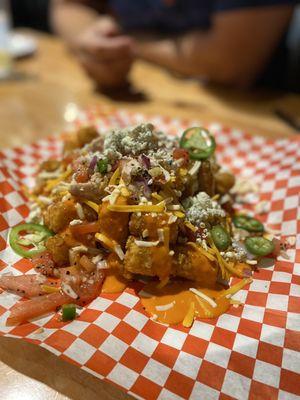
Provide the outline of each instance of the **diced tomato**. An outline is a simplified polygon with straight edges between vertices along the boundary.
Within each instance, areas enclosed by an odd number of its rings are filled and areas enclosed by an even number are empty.
[[[80,305],[85,305],[96,298],[99,294],[101,290],[104,278],[104,273],[100,271],[96,271],[91,274],[86,274],[77,269],[73,268],[72,275],[76,279],[72,280],[72,287],[78,296],[78,299],[75,299],[62,292],[59,292],[43,295],[30,300],[21,302],[12,307],[10,315],[7,321],[7,325],[17,325],[29,320],[43,315],[55,310],[64,304],[73,303]],[[66,277],[70,275],[71,268],[65,268],[61,270],[62,281],[66,280]],[[82,278],[84,277],[88,278],[83,282]]]
[[[194,232],[186,226],[184,225],[183,224],[180,228],[180,229],[185,237],[187,237],[189,242],[195,242],[197,238],[197,232]]]
[[[281,246],[282,243],[280,239],[276,238],[274,238],[273,241],[274,245],[274,249],[272,255],[273,253],[274,257],[278,257],[280,255],[281,251],[282,251]]]
[[[46,293],[41,289],[41,284],[55,286],[57,285],[57,282],[53,280],[45,279],[45,281],[41,281],[40,277],[36,274],[29,274],[31,275],[9,276],[0,276],[0,286],[2,289],[12,291],[22,296],[29,298],[39,296]]]
[[[95,270],[96,269],[96,265],[85,255],[82,255],[79,261],[80,266],[86,270],[87,272],[91,272]]]
[[[22,296],[28,297],[32,297],[37,296],[43,293],[40,286],[40,282],[36,279],[38,274],[29,274],[31,275],[9,276],[4,276],[0,277],[0,286],[2,289],[12,291]]]
[[[87,166],[80,164],[75,173],[75,180],[79,183],[84,183],[88,181],[89,179],[89,171]]]
[[[100,225],[99,221],[94,221],[96,222],[84,223],[71,226],[70,225],[70,230],[73,236],[75,237],[88,234],[91,233],[95,233],[99,231]]]
[[[124,160],[117,160],[112,166],[111,171],[114,172],[119,166],[122,170],[122,168],[124,165]]]
[[[79,298],[75,301],[73,300],[76,304],[83,305],[87,304],[98,296],[101,291],[102,286],[105,275],[103,271],[96,271],[89,274],[85,271],[76,267],[70,267],[68,268],[64,268],[60,270],[61,274],[62,281],[68,282],[68,278],[72,277],[70,285],[72,286],[73,290],[77,293]],[[86,278],[84,283],[82,277]]]
[[[79,295],[79,299],[75,303],[78,304],[82,306],[85,305],[95,299],[100,294],[103,282],[105,275],[104,273],[100,271],[96,271],[93,276],[92,276],[80,285],[79,290],[75,291]]]
[[[49,252],[45,252],[41,254],[40,254],[32,259],[33,265],[36,271],[45,275],[49,276],[53,275],[53,271],[55,267],[55,264],[50,253]]]
[[[69,166],[74,160],[74,159],[78,157],[78,154],[75,152],[68,152],[65,156],[62,161],[62,165],[65,166]]]
[[[7,320],[6,324],[9,326],[13,325],[17,325],[32,319],[46,314],[52,311],[55,311],[56,309],[64,304],[72,303],[74,300],[67,295],[59,292],[42,296],[26,301],[21,302],[12,307],[9,318]]]
[[[98,296],[101,290],[101,289],[105,275],[103,271],[95,271],[91,273],[88,273],[85,271],[76,267],[71,267],[67,268],[64,268],[60,270],[62,282],[66,282],[70,281],[71,288],[78,294],[78,299],[75,301],[73,300],[76,304],[83,305],[87,304]],[[84,276],[86,278],[83,283]]]
[[[107,262],[110,270],[114,269],[117,270],[121,270],[122,266],[122,263],[119,257],[114,253],[110,253],[107,258]]]
[[[187,150],[180,148],[175,148],[173,152],[173,159],[175,160],[182,159],[184,160],[184,164],[187,164],[189,161],[189,154]]]

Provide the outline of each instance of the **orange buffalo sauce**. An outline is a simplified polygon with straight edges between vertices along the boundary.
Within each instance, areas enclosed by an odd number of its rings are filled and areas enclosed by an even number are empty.
[[[112,253],[108,256],[107,261],[109,268],[106,273],[106,277],[103,284],[101,292],[104,293],[119,293],[124,291],[128,285],[128,280],[121,275],[120,270],[121,263],[120,260],[116,254]]]
[[[193,307],[194,317],[205,318],[214,318],[226,312],[230,305],[230,300],[225,296],[219,297],[224,290],[213,289],[196,287],[194,283],[192,282],[174,281],[161,288],[157,288],[157,282],[152,282],[146,285],[140,294],[142,303],[148,313],[158,321],[163,323],[172,324],[176,324],[182,322],[190,311],[191,304],[194,303]],[[214,307],[208,302],[192,292],[188,289],[195,287],[201,292],[211,298],[216,303],[216,307]]]
[[[110,270],[106,275],[102,288],[102,293],[119,293],[124,291],[128,285],[128,281],[117,272],[119,271],[114,270]]]
[[[191,326],[195,317],[204,318],[215,318],[226,312],[229,308],[231,304],[230,297],[252,281],[252,278],[243,279],[227,290],[217,285],[209,287],[201,287],[196,282],[185,280],[179,280],[171,281],[164,286],[161,286],[158,281],[152,281],[145,285],[143,289],[139,294],[143,306],[149,315],[159,322],[171,325],[181,323],[187,327]],[[102,289],[102,293],[121,293],[128,285],[129,281],[120,274],[121,262],[116,254],[110,254],[107,259],[109,267]],[[195,289],[199,291],[200,295],[193,292],[189,289]],[[201,294],[210,298],[210,302],[201,296]],[[243,269],[245,265],[241,263],[240,268]]]

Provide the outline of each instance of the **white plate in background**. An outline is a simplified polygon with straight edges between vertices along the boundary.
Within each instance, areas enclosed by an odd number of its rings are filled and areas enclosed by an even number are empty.
[[[28,56],[33,54],[37,49],[37,43],[35,39],[31,36],[26,34],[16,33],[12,32],[10,40],[10,52],[13,58],[19,58]]]

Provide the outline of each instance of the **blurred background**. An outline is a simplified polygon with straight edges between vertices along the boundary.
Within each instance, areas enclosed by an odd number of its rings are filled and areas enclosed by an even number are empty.
[[[26,27],[54,34],[54,25],[58,24],[50,18],[51,8],[55,3],[81,3],[85,6],[87,5],[95,10],[99,11],[99,4],[110,3],[108,7],[109,13],[120,12],[116,19],[118,19],[122,27],[149,29],[157,31],[165,35],[168,33],[172,36],[177,31],[194,29],[198,21],[200,29],[207,28],[206,22],[203,22],[204,17],[199,17],[197,21],[189,20],[191,25],[189,29],[185,24],[170,22],[164,15],[165,21],[159,25],[156,20],[151,25],[147,19],[139,25],[131,21],[128,15],[124,18],[121,12],[136,13],[137,20],[143,13],[143,3],[145,13],[153,11],[153,15],[149,17],[155,19],[155,12],[159,14],[159,3],[173,7],[177,3],[185,3],[181,1],[177,1],[168,0],[151,2],[155,5],[149,8],[149,1],[132,2],[124,1],[123,4],[131,3],[130,7],[123,6],[121,1],[89,1],[85,0],[81,1],[29,0],[0,0],[4,3],[9,3],[13,27]],[[284,28],[276,44],[275,49],[270,58],[269,63],[265,65],[264,76],[259,77],[256,84],[272,87],[276,89],[284,89],[297,92],[300,92],[300,6],[297,6],[297,1],[238,1],[234,2],[230,1],[217,1],[220,5],[218,11],[238,10],[246,6],[251,8],[253,4],[258,12],[260,6],[264,7],[265,5],[290,4],[293,8],[292,16],[289,20],[288,26]],[[189,13],[194,7],[195,13],[207,13],[207,6],[196,6],[197,2],[189,1],[185,4],[190,8]],[[79,19],[78,24],[82,24],[82,17],[79,13],[75,15]],[[180,9],[183,21],[186,17],[184,11]],[[198,3],[208,4],[213,2],[198,1]],[[63,28],[59,27],[56,32],[64,32]],[[268,21],[266,21],[265,29],[269,30]],[[60,11],[61,15],[69,16],[67,14]],[[73,19],[72,23],[76,26],[77,22]],[[254,41],[252,45],[254,48],[257,44]],[[70,16],[73,16],[72,11],[70,11]],[[55,20],[60,20],[58,15]],[[76,33],[80,30],[74,29]],[[58,8],[63,5],[55,6]],[[280,31],[280,23],[278,29]]]
[[[300,8],[298,0],[62,0],[0,0],[0,98],[5,106],[0,109],[0,130],[7,132],[3,144],[14,145],[23,140],[30,141],[37,137],[62,129],[64,123],[73,120],[79,108],[100,104],[109,107],[125,107],[143,112],[156,112],[179,116],[218,121],[257,133],[272,135],[298,132],[300,128]],[[15,120],[16,112],[20,118]]]

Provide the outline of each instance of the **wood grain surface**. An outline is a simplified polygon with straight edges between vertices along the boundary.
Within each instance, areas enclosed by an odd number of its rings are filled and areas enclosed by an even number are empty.
[[[59,39],[30,31],[38,39],[38,52],[33,57],[16,62],[14,76],[11,80],[0,83],[0,147],[21,145],[61,130],[72,116],[73,109],[99,104],[109,110],[114,107],[120,107],[147,113],[157,113],[180,117],[196,118],[204,122],[217,121],[229,126],[243,129],[253,134],[275,137],[293,136],[297,132],[275,115],[276,108],[282,107],[294,114],[300,114],[300,96],[285,94],[260,92],[244,93],[202,85],[194,80],[182,80],[157,67],[139,61],[134,65],[131,76],[134,94],[122,93],[114,94],[114,99],[96,92],[93,85],[86,77]],[[64,399],[85,400],[120,400],[132,398],[118,389],[59,359],[45,350],[24,342],[7,338],[0,338],[0,399],[5,400],[60,400]]]

